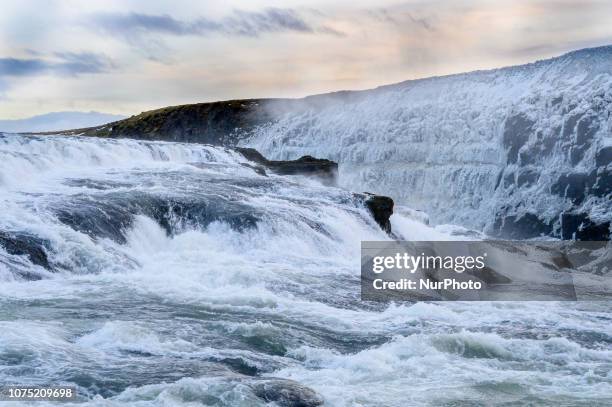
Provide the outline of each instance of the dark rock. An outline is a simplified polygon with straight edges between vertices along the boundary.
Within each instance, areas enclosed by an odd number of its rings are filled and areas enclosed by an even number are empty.
[[[595,184],[596,178],[594,173],[585,174],[583,173],[571,173],[567,174],[561,175],[555,183],[551,187],[551,192],[562,197],[566,197],[572,200],[574,203],[579,204],[584,201],[585,198],[588,194],[590,187]]]
[[[612,163],[612,146],[607,146],[597,151],[595,159],[596,161],[596,166],[599,167],[604,167]]]
[[[257,375],[258,371],[257,367],[252,366],[243,359],[239,357],[234,358],[230,357],[222,358],[214,360],[226,366],[233,371],[240,374],[248,376],[253,376]]]
[[[151,200],[156,206],[145,207],[144,210],[148,210],[149,216],[156,220],[166,230],[169,236],[187,229],[207,227],[211,222],[220,221],[229,225],[233,230],[242,231],[256,228],[260,219],[257,212],[247,205],[219,197],[208,196],[197,199],[186,197],[174,197],[161,201]]]
[[[598,224],[592,221],[587,214],[578,214],[564,213],[561,217],[561,230],[562,238],[566,240],[595,241],[605,241],[610,240],[611,228],[610,230],[611,222],[606,222]]]
[[[530,170],[522,170],[519,174],[517,180],[517,184],[519,187],[524,186],[528,186],[534,184],[538,180],[539,176],[538,172]]]
[[[273,380],[266,380],[265,382],[254,385],[253,390],[257,396],[269,403],[273,403],[281,407],[315,407],[323,404],[322,398],[313,390],[294,381],[281,379],[275,379]]]
[[[569,140],[575,128],[578,121],[583,115],[583,113],[578,113],[570,116],[569,117],[564,124],[563,129],[563,139],[568,140]]]
[[[370,212],[375,220],[382,230],[389,234],[392,234],[390,218],[393,213],[394,201],[389,197],[377,195],[366,192],[362,194],[354,194],[354,196],[363,202]]]
[[[23,233],[8,232],[0,231],[0,244],[8,254],[16,255],[27,256],[32,263],[43,267],[50,270],[51,268],[45,248],[46,243],[43,239]]]
[[[508,163],[516,163],[518,160],[518,154],[521,147],[527,143],[532,132],[535,122],[523,115],[516,115],[508,118],[504,124],[503,137],[503,144],[507,151],[507,159]]]
[[[102,201],[92,202],[88,197],[82,196],[76,196],[73,201],[61,205],[54,213],[59,221],[77,231],[85,234],[93,238],[107,238],[115,241],[121,244],[126,244],[126,239],[123,233],[133,224],[133,217],[128,208],[128,205],[123,206],[112,202]]]
[[[584,153],[585,153],[588,147],[588,145],[580,145],[578,146],[574,146],[570,148],[570,161],[573,166],[577,166],[584,157]]]
[[[507,173],[503,178],[503,184],[504,188],[508,188],[509,187],[515,183],[515,173],[513,172],[509,172],[511,173]]]
[[[592,143],[593,138],[599,129],[600,124],[597,120],[597,116],[589,116],[587,117],[583,117],[578,123],[576,129],[576,144],[581,145],[588,144]]]
[[[521,216],[498,214],[493,227],[493,233],[499,237],[510,239],[519,239],[530,238],[549,235],[552,231],[552,225],[542,220],[537,215],[530,213],[528,213]]]
[[[576,128],[574,145],[570,148],[570,160],[573,165],[577,165],[584,157],[584,155],[592,143],[595,135],[601,126],[597,120],[597,116],[583,116],[577,123]]]
[[[269,163],[269,160],[264,157],[260,152],[253,148],[245,148],[237,147],[236,150],[238,152],[246,158],[246,159],[254,162],[261,165],[265,165]]]
[[[247,159],[269,169],[275,173],[281,175],[305,175],[320,178],[325,184],[334,184],[336,180],[338,168],[338,164],[330,160],[324,159],[318,159],[311,156],[304,156],[296,160],[279,161],[269,160],[256,150],[252,148],[237,148],[235,149]]]
[[[592,173],[592,177],[596,180],[593,186],[591,191],[595,196],[602,197],[606,196],[612,193],[612,170],[604,167],[601,171],[594,170]]]
[[[242,165],[245,167],[252,169],[253,171],[259,175],[263,176],[267,176],[267,174],[264,167],[260,165],[252,165],[244,163]]]
[[[519,156],[519,161],[521,166],[531,165],[538,166],[542,159],[543,158],[551,155],[556,142],[558,139],[557,135],[559,130],[554,130],[552,134],[545,134],[540,131],[536,132],[536,138],[524,144],[528,147],[520,149]]]

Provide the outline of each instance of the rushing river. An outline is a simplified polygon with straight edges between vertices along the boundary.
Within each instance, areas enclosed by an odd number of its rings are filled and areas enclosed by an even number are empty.
[[[90,405],[183,406],[308,406],[322,402],[327,406],[523,406],[595,406],[612,404],[612,309],[607,302],[457,303],[410,303],[386,305],[361,302],[359,295],[359,241],[389,239],[350,192],[301,177],[261,175],[248,166],[246,160],[231,150],[203,145],[58,137],[0,135],[0,237],[11,250],[0,248],[0,383],[77,386],[79,403]],[[395,213],[392,218],[394,233],[406,240],[453,239],[461,228],[428,226]]]

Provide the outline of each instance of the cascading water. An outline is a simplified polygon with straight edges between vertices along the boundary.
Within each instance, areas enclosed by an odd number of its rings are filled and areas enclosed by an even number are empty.
[[[359,298],[359,241],[389,239],[350,192],[301,177],[260,175],[234,150],[199,145],[69,137],[2,135],[0,141],[0,383],[74,385],[79,389],[79,403],[91,405],[213,405],[217,406],[300,405],[361,406],[456,405],[461,402],[506,405],[568,405],[612,402],[611,310],[603,303],[426,303],[387,305],[362,302]],[[397,213],[391,217],[394,233],[407,240],[454,239],[459,228],[431,227]]]
[[[575,222],[563,221],[563,217],[580,219],[577,223],[596,223],[608,230],[612,218],[612,46],[577,51],[563,56],[526,65],[409,81],[362,92],[313,96],[294,107],[272,106],[276,119],[254,130],[240,143],[250,146],[275,159],[293,159],[307,153],[339,162],[340,184],[351,189],[359,188],[390,196],[400,203],[429,212],[434,222],[461,224],[508,238],[529,238],[548,235],[569,239],[576,228]],[[601,233],[600,239],[608,238],[609,233]]]

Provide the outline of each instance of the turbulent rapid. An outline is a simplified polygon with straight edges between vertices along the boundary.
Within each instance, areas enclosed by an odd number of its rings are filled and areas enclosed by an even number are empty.
[[[360,301],[359,291],[360,241],[390,239],[352,192],[303,177],[261,174],[233,149],[192,144],[54,136],[4,135],[0,137],[0,383],[77,386],[80,404],[107,406],[131,405],[196,406],[326,406],[601,405],[612,403],[612,311],[607,303],[418,302],[386,305]],[[391,218],[393,233],[402,240],[466,239],[465,229],[444,225],[431,228],[400,209]]]

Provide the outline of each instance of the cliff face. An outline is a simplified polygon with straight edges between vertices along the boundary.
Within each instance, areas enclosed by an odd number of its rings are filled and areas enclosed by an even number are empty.
[[[506,238],[527,238],[548,235],[566,238],[604,239],[609,237],[612,211],[612,46],[574,52],[560,57],[521,66],[411,81],[376,89],[360,98],[287,114],[269,126],[258,129],[246,143],[272,158],[287,159],[307,154],[329,158],[339,163],[340,184],[354,190],[367,190],[392,196],[396,202],[427,211],[435,223],[454,223],[485,230],[489,234]]]

